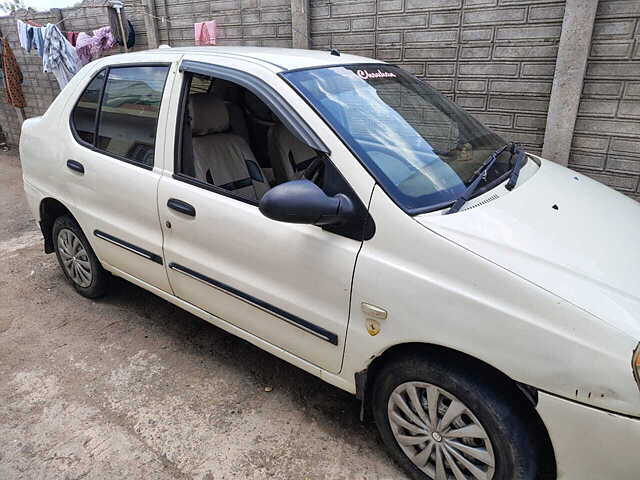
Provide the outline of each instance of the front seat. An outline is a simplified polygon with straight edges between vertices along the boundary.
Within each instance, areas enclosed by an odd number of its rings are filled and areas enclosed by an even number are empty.
[[[317,156],[317,152],[307,145],[292,134],[288,128],[281,124],[276,124],[269,130],[268,141],[268,149],[274,171],[275,183],[279,184],[287,181],[301,178],[304,172],[310,165]]]
[[[211,92],[214,96],[223,100],[226,104],[229,115],[231,132],[241,136],[248,142],[250,141],[246,122],[243,110],[240,106],[241,100],[241,88],[232,82],[221,79],[214,79],[213,88]]]
[[[264,174],[257,162],[247,142],[240,136],[229,132],[229,115],[225,103],[218,98],[206,93],[200,93],[189,96],[189,109],[191,116],[191,124],[194,168],[195,178],[228,191],[238,196],[257,203],[269,187]]]

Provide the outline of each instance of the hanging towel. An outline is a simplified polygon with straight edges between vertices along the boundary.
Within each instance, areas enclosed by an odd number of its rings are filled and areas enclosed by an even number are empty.
[[[3,49],[2,62],[2,66],[4,77],[7,103],[15,107],[22,108],[26,106],[21,84],[22,80],[22,74],[11,48],[6,38],[2,38]]]
[[[27,29],[28,25],[22,21],[18,19],[17,22],[17,30],[20,46],[25,49],[27,49],[28,43]]]
[[[79,63],[77,54],[75,49],[68,41],[55,24],[47,24],[44,28],[43,68],[44,72],[52,72],[55,76],[61,88],[65,86],[73,76],[79,70]]]
[[[80,65],[83,66],[92,60],[91,53],[91,47],[93,42],[93,38],[85,32],[80,32],[76,40],[76,50]]]
[[[213,21],[199,22],[195,23],[194,25],[195,45],[216,45],[216,22],[214,19]]]

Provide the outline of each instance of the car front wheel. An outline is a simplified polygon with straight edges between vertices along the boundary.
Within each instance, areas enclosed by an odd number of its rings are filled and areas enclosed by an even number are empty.
[[[388,364],[377,374],[373,388],[373,414],[382,439],[395,460],[415,480],[531,480],[539,478],[538,462],[540,451],[529,409],[517,388],[489,371],[475,370],[468,364],[415,355]]]
[[[52,231],[54,247],[58,261],[66,277],[72,284],[76,291],[87,298],[96,298],[102,296],[106,290],[108,279],[108,275],[101,265],[77,222],[71,216],[61,216],[55,220]]]

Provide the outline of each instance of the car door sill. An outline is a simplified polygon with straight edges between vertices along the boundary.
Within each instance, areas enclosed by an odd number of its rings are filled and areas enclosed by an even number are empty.
[[[94,235],[99,238],[129,251],[140,256],[159,264],[163,265],[162,257],[147,250],[132,244],[124,240],[118,238],[106,233],[99,230],[94,230]]]
[[[213,279],[181,265],[172,262],[167,266],[173,270],[203,283],[220,291],[236,298],[257,308],[313,335],[334,345],[338,346],[338,336],[334,333],[287,312],[279,308],[223,283]]]

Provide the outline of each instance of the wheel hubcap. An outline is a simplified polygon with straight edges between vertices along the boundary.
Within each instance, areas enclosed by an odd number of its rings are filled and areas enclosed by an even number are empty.
[[[392,432],[399,446],[412,462],[430,478],[434,480],[489,480],[493,477],[495,469],[495,458],[491,442],[485,429],[467,406],[453,395],[440,387],[424,382],[407,382],[398,386],[392,393],[388,402],[388,416]]]
[[[92,271],[87,252],[80,240],[70,229],[62,229],[58,234],[57,243],[63,267],[73,282],[82,287],[86,288],[91,284],[92,278]]]

